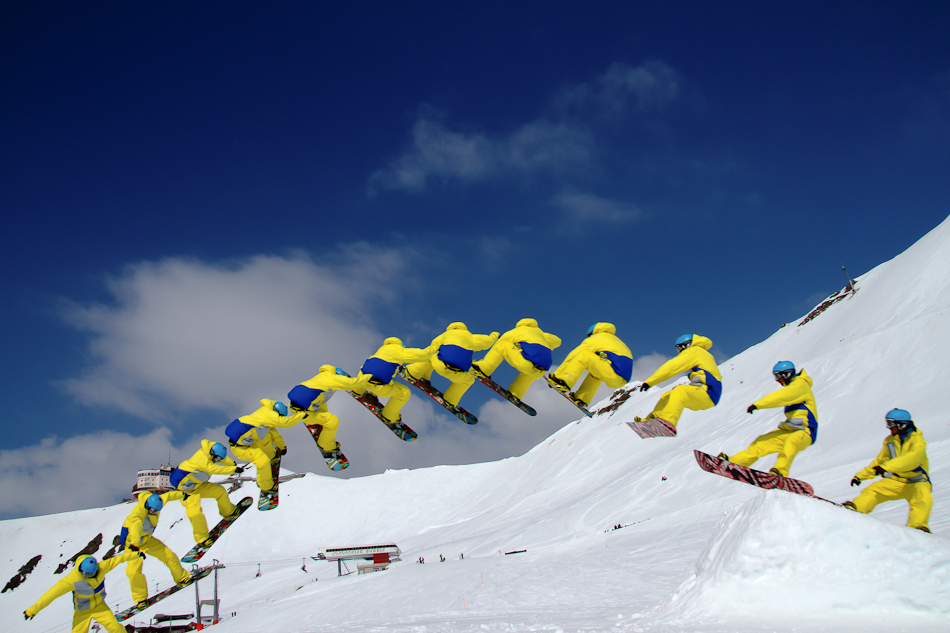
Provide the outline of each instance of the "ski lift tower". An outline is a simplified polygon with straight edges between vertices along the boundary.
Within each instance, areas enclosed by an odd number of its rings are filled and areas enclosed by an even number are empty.
[[[226,568],[217,559],[213,559],[211,568],[214,570],[214,582],[213,599],[207,600],[201,600],[199,591],[198,582],[194,582],[196,599],[196,606],[195,625],[200,626],[207,624],[216,624],[219,620],[218,578],[218,569]],[[212,615],[203,617],[202,614],[202,606],[212,606]]]

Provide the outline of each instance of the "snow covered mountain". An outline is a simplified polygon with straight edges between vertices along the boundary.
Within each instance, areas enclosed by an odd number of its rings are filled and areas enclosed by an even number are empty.
[[[716,409],[684,413],[677,438],[640,439],[623,422],[648,412],[664,389],[633,393],[614,410],[570,423],[523,456],[483,464],[404,470],[347,480],[309,474],[282,485],[280,507],[273,512],[248,511],[208,553],[227,567],[219,573],[223,633],[311,631],[863,631],[950,631],[950,472],[950,419],[942,380],[950,350],[950,218],[901,255],[858,278],[856,292],[826,306],[813,319],[787,324],[766,340],[722,364],[724,394]],[[876,456],[887,433],[882,416],[893,407],[909,409],[928,442],[934,500],[930,535],[904,527],[907,503],[887,503],[867,517],[782,491],[765,491],[705,473],[696,466],[691,450],[734,453],[779,422],[780,409],[746,413],[747,405],[777,387],[769,371],[777,360],[791,360],[814,378],[820,425],[817,443],[798,455],[791,474],[812,484],[818,495],[841,502],[857,495],[849,479]],[[56,581],[55,568],[102,532],[104,555],[130,507],[120,506],[0,522],[0,580],[9,579],[36,554],[43,557],[19,586],[0,595],[3,631],[44,633],[69,630],[70,600],[63,597],[29,623],[20,614]],[[380,574],[336,576],[336,564],[312,560],[322,547],[393,541],[403,550],[402,559]],[[192,544],[190,527],[179,504],[169,504],[156,535],[181,554]],[[142,625],[155,613],[194,612],[194,593],[188,589],[134,619]],[[127,579],[117,569],[108,578],[109,603],[124,609],[131,601]],[[150,586],[166,587],[172,580],[162,565],[151,558],[144,563]],[[202,598],[210,597],[211,580],[201,581]],[[257,492],[248,484],[231,499]],[[767,471],[773,455],[755,465]]]

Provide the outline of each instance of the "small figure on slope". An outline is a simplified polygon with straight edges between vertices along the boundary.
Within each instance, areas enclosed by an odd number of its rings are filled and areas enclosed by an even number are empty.
[[[714,358],[708,350],[713,346],[711,340],[703,336],[692,334],[686,334],[679,337],[675,343],[678,355],[665,363],[640,385],[640,391],[647,391],[651,386],[664,381],[683,371],[689,371],[690,384],[678,385],[663,394],[651,413],[644,418],[660,420],[675,428],[684,409],[702,410],[714,407],[720,400],[722,389],[721,376]]]
[[[813,444],[816,440],[818,428],[816,403],[811,388],[814,382],[803,370],[797,373],[794,364],[789,361],[781,361],[775,364],[772,371],[775,379],[782,387],[758,400],[746,409],[750,415],[757,409],[772,408],[783,406],[786,419],[773,431],[757,437],[747,449],[731,457],[721,453],[718,458],[746,467],[750,466],[763,456],[775,453],[779,454],[774,467],[769,471],[783,477],[787,477],[792,463],[798,453]]]
[[[469,332],[465,324],[460,322],[454,322],[449,325],[444,333],[435,338],[430,346],[438,351],[428,359],[410,364],[405,368],[408,375],[416,380],[429,382],[433,370],[453,383],[444,391],[444,400],[449,407],[457,407],[460,399],[476,380],[471,370],[474,352],[490,348],[499,337],[498,331],[487,335],[473,334]]]
[[[616,328],[613,324],[597,322],[588,329],[585,340],[567,355],[565,359],[554,372],[549,373],[545,378],[559,391],[570,391],[585,370],[590,372],[573,395],[585,407],[590,403],[602,382],[612,389],[616,389],[625,385],[631,379],[633,362],[631,350],[616,336]]]
[[[186,584],[190,579],[190,573],[182,568],[177,555],[173,552],[161,541],[152,535],[159,520],[161,510],[168,501],[183,500],[184,494],[177,490],[162,494],[140,494],[137,504],[124,521],[120,534],[120,539],[125,548],[134,552],[143,552],[166,564],[176,584]],[[145,602],[148,597],[147,579],[142,572],[143,562],[142,558],[136,557],[129,561],[125,570],[130,582],[133,600],[140,604]]]
[[[488,379],[504,359],[520,372],[507,389],[516,399],[522,400],[531,384],[549,370],[552,364],[552,350],[560,346],[562,341],[559,337],[545,332],[540,329],[536,320],[531,318],[525,318],[518,321],[515,328],[502,334],[481,360],[473,362],[472,368]]]
[[[38,601],[24,611],[24,618],[29,621],[57,598],[71,591],[73,595],[74,612],[71,633],[87,633],[93,619],[109,633],[126,633],[126,628],[120,624],[106,603],[105,578],[106,574],[120,564],[139,559],[140,553],[127,551],[122,554],[98,563],[94,556],[85,556],[78,560],[75,568],[41,596]]]
[[[844,506],[865,514],[869,513],[881,502],[903,499],[909,502],[909,512],[907,526],[930,533],[928,522],[933,502],[929,474],[929,464],[926,452],[926,442],[921,432],[916,427],[908,410],[894,408],[886,414],[886,424],[891,433],[884,441],[882,450],[869,466],[856,474],[851,481],[851,486],[860,486],[861,482],[879,476],[884,477],[870,486],[852,501],[844,502]]]
[[[236,419],[229,424],[225,431],[229,439],[229,445],[235,456],[239,459],[253,463],[256,468],[257,483],[262,493],[266,494],[276,492],[277,484],[273,479],[271,463],[287,452],[286,443],[276,428],[289,428],[306,418],[308,414],[302,410],[290,415],[287,406],[280,402],[262,399],[260,408],[251,413]]]
[[[328,411],[327,402],[335,390],[354,391],[365,388],[370,376],[363,375],[350,378],[345,371],[334,366],[326,364],[321,366],[317,375],[295,387],[288,393],[291,409],[296,413],[307,412],[305,422],[309,427],[316,426],[321,427],[317,441],[318,447],[324,455],[325,459],[339,453],[340,445],[335,439],[339,423],[339,418]]]
[[[227,457],[227,448],[222,444],[208,440],[202,440],[200,449],[192,457],[178,465],[170,477],[170,484],[183,493],[184,497],[182,502],[192,526],[195,542],[210,547],[211,543],[206,519],[201,508],[201,498],[210,498],[216,501],[219,513],[222,518],[229,518],[239,513],[238,509],[230,500],[224,487],[209,481],[210,475],[227,475],[243,472],[243,468],[238,468],[233,460]]]
[[[392,425],[401,421],[401,409],[409,400],[411,393],[409,388],[393,379],[399,365],[427,361],[437,352],[437,348],[431,346],[426,348],[406,348],[401,339],[394,337],[385,338],[382,346],[368,359],[364,363],[360,370],[360,377],[366,377],[366,386],[352,391],[359,395],[367,391],[379,398],[386,397],[390,398],[382,409],[381,414]]]

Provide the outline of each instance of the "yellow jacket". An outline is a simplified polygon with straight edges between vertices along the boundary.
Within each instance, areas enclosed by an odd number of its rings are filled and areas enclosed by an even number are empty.
[[[550,349],[555,349],[560,346],[562,342],[560,338],[552,334],[546,333],[540,329],[536,320],[531,318],[526,318],[518,321],[515,328],[506,332],[499,337],[498,341],[511,341],[514,343],[523,343],[523,342],[540,344]]]
[[[269,443],[275,443],[280,448],[285,448],[283,440],[279,438],[279,433],[275,437],[271,437],[271,429],[292,427],[297,423],[307,418],[308,414],[305,410],[292,409],[293,414],[281,417],[274,409],[275,400],[262,399],[260,408],[251,413],[236,419],[229,424],[225,431],[232,446],[241,446],[245,448],[261,448]]]
[[[428,360],[438,351],[438,347],[416,348],[406,348],[401,340],[396,337],[390,337],[385,339],[382,346],[361,367],[360,376],[366,376],[368,381],[377,384],[388,384],[392,382],[395,373],[399,365],[406,364]]]
[[[87,578],[80,573],[79,566],[88,556],[82,556],[77,559],[75,568],[41,596],[35,604],[26,609],[25,613],[29,616],[34,616],[60,596],[72,591],[75,611],[86,611],[98,606],[104,602],[106,595],[104,582],[106,574],[118,565],[132,560],[138,556],[137,552],[127,551],[122,554],[105,560],[99,561],[97,574],[93,577]]]
[[[210,450],[215,442],[208,440],[201,440],[202,448],[187,460],[179,464],[172,473],[170,477],[170,484],[179,490],[189,493],[199,485],[208,481],[212,474],[230,475],[236,471],[236,463],[230,458],[226,458],[216,463],[211,459]]]
[[[363,388],[369,382],[370,376],[360,375],[353,377],[337,374],[335,366],[326,364],[321,366],[317,375],[295,387],[287,394],[292,405],[297,409],[315,411],[326,411],[326,402],[335,390],[351,390]]]
[[[469,332],[465,323],[455,322],[449,325],[444,333],[433,339],[430,346],[438,350],[437,355],[439,360],[448,365],[467,371],[471,368],[472,360],[472,352],[490,348],[500,336],[498,332],[493,332],[488,335],[473,334]]]
[[[816,440],[818,427],[816,402],[811,388],[813,384],[812,379],[802,370],[786,385],[753,403],[757,409],[772,408],[785,406],[786,421],[779,425],[780,430],[808,430],[811,436],[813,444]]]
[[[721,376],[714,358],[708,350],[712,348],[712,342],[709,338],[694,334],[691,345],[682,351],[675,357],[666,362],[644,381],[651,386],[664,381],[683,371],[688,371],[691,384],[704,386],[714,404],[718,404],[722,392]]]
[[[926,442],[920,430],[916,430],[904,438],[898,435],[890,435],[884,440],[882,451],[869,466],[854,476],[860,480],[872,479],[877,476],[874,470],[874,466],[879,466],[886,471],[882,476],[888,478],[892,478],[903,483],[917,483],[925,481],[929,482],[929,463],[926,452]]]
[[[178,469],[192,473],[197,472],[226,475],[235,473],[236,463],[229,457],[226,458],[216,463],[211,459],[210,451],[211,447],[215,442],[208,440],[202,440],[201,443],[202,448],[193,455],[192,457],[178,465]]]
[[[127,517],[123,523],[120,537],[127,548],[133,546],[140,547],[144,541],[150,538],[159,520],[160,513],[150,514],[144,504],[151,495],[143,493],[139,495],[137,504]],[[160,495],[164,505],[170,501],[177,500],[181,501],[184,497],[184,492],[175,490]]]
[[[632,371],[632,354],[630,350],[616,335],[616,328],[612,323],[600,322],[594,326],[590,335],[586,337],[582,343],[572,350],[561,364],[566,365],[581,354],[590,353],[600,356],[610,362],[616,374],[629,382]]]

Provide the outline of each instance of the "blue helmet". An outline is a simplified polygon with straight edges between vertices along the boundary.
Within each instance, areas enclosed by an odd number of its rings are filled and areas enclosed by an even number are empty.
[[[288,416],[288,411],[287,406],[280,402],[275,402],[273,406],[273,410],[280,416]]]
[[[340,367],[336,367],[334,372],[338,375],[345,376],[349,376],[347,372],[341,368]]]
[[[896,408],[889,411],[885,417],[887,427],[890,429],[892,434],[897,434],[902,435],[910,431],[914,428],[914,424],[909,412],[903,409]]]
[[[772,372],[775,380],[785,385],[796,375],[796,370],[794,364],[790,361],[780,361],[773,366]]]
[[[591,325],[589,329],[587,330],[586,335],[587,337],[591,336],[594,332],[594,331],[598,324],[599,326],[599,322]]]
[[[886,421],[903,422],[913,422],[912,418],[909,412],[903,409],[895,408],[887,413],[885,417]]]
[[[79,565],[80,572],[84,577],[90,578],[96,575],[98,571],[98,561],[93,557],[88,555]]]
[[[687,348],[692,344],[694,334],[684,334],[677,338],[675,344],[676,349],[680,352]]]
[[[210,453],[212,458],[212,461],[216,462],[225,459],[227,456],[227,448],[222,444],[217,442],[212,445],[210,449]]]
[[[153,493],[148,498],[145,503],[145,507],[150,514],[155,514],[162,510],[163,505],[163,501],[160,495]]]

